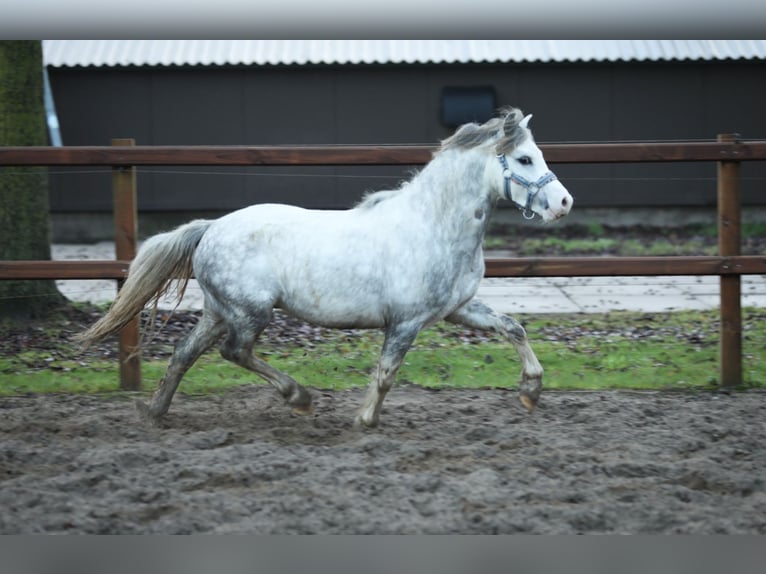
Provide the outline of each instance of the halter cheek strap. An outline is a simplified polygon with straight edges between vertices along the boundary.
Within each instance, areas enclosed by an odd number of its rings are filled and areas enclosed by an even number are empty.
[[[553,172],[549,171],[544,174],[537,180],[533,182],[526,179],[512,172],[509,167],[507,160],[504,154],[498,154],[497,157],[503,169],[504,185],[504,196],[522,210],[522,214],[524,218],[530,220],[534,218],[534,214],[531,209],[534,199],[540,190],[549,183],[557,179],[556,175]],[[526,205],[522,205],[513,200],[510,187],[512,181],[523,187],[527,190],[527,198]]]

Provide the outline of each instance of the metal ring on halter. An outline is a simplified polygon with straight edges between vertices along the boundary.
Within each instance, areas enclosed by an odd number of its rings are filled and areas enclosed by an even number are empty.
[[[550,182],[556,180],[557,176],[553,172],[549,171],[544,174],[536,181],[532,182],[517,174],[513,173],[510,169],[506,158],[504,154],[497,154],[497,157],[503,169],[504,185],[504,193],[505,197],[520,209],[524,218],[530,220],[534,218],[534,213],[531,208],[534,199],[541,189]],[[527,200],[524,206],[513,200],[510,189],[510,183],[512,180],[523,187],[527,190]]]

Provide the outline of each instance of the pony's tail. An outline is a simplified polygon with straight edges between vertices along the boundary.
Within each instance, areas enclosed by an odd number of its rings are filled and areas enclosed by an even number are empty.
[[[177,298],[180,302],[192,273],[192,257],[200,240],[212,222],[208,220],[196,220],[181,226],[172,231],[153,236],[143,244],[130,266],[127,278],[106,315],[81,334],[75,336],[75,341],[85,346],[92,344],[118,332],[124,327],[153,299],[155,309],[159,299],[168,292],[174,279],[178,281]]]

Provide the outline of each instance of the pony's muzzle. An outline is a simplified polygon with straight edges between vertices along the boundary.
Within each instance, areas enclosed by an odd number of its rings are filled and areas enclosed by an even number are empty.
[[[554,220],[559,219],[565,216],[571,211],[574,201],[570,193],[562,185],[559,189],[554,189],[548,190],[547,197],[548,208],[546,212],[547,217],[543,216],[545,220]]]

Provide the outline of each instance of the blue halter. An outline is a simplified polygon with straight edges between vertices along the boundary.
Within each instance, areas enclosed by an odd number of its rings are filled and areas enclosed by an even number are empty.
[[[517,206],[521,210],[524,218],[530,220],[534,218],[534,212],[532,212],[531,207],[535,197],[542,188],[549,183],[557,179],[556,175],[553,172],[549,171],[544,174],[536,181],[532,182],[512,172],[509,167],[507,160],[504,154],[498,154],[497,157],[503,169],[504,183],[504,194],[506,198]],[[511,193],[510,186],[511,180],[523,187],[527,190],[527,198],[526,205],[520,204],[513,200]]]

